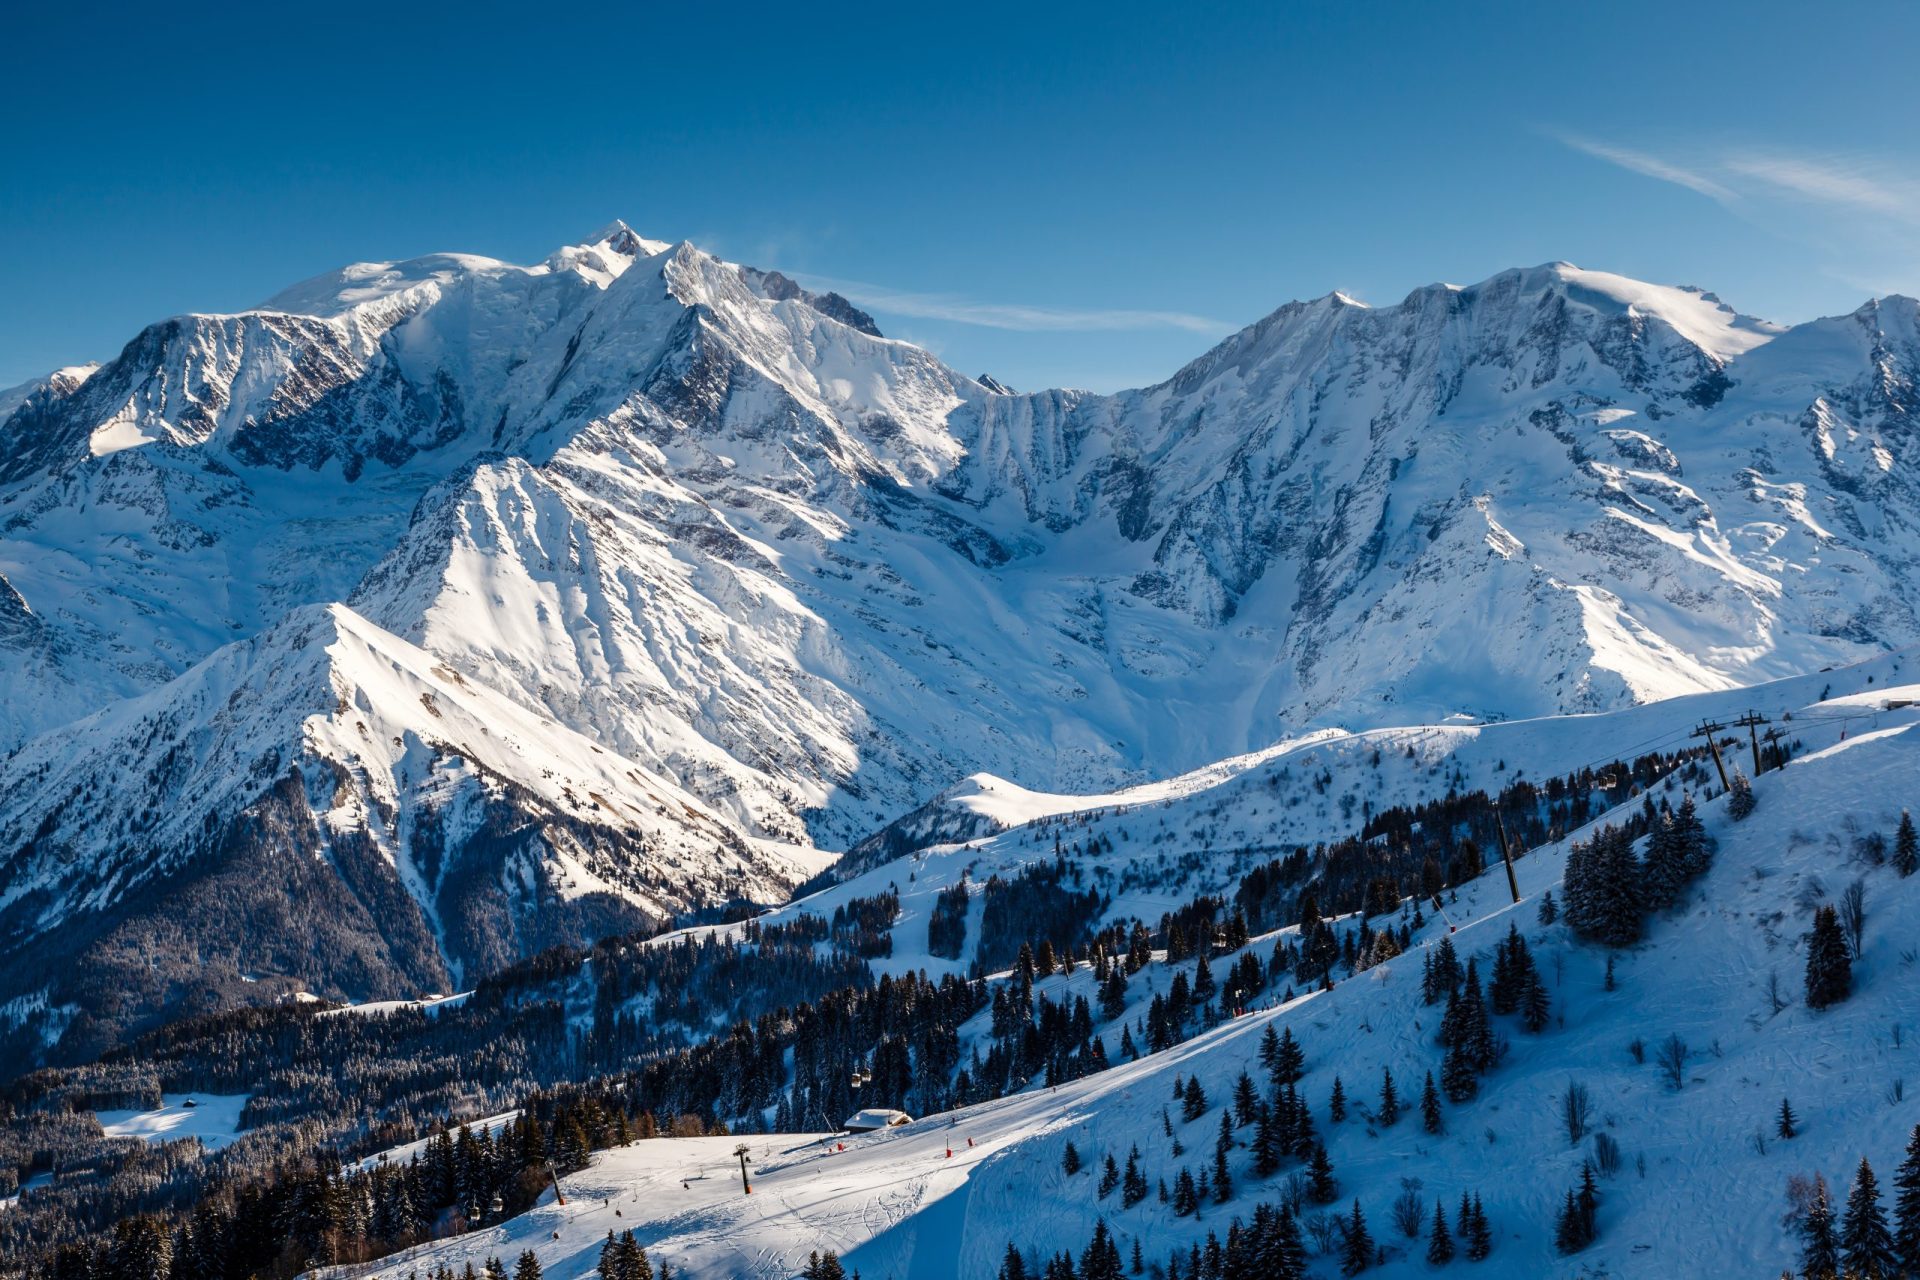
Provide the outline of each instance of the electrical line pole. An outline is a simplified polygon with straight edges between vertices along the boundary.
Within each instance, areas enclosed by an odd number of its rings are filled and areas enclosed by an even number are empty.
[[[1762,737],[1767,741],[1769,755],[1775,769],[1783,767],[1786,762],[1785,749],[1777,745],[1786,736],[1777,729],[1770,727],[1768,733]]]
[[[1688,736],[1697,738],[1704,737],[1714,759],[1724,791],[1730,791],[1730,784],[1715,735],[1724,730],[1727,726],[1709,721],[1705,721]]]
[[[751,1195],[752,1189],[748,1176],[747,1167],[749,1160],[749,1145],[742,1143],[737,1146],[734,1153],[739,1159],[744,1194]]]
[[[1751,710],[1732,723],[1734,727],[1749,727],[1755,777],[1763,771],[1758,743],[1757,726],[1770,725],[1771,721]]]
[[[1496,806],[1494,812],[1502,849],[1503,858],[1512,901],[1516,904],[1520,903],[1520,898],[1510,845],[1502,816]]]

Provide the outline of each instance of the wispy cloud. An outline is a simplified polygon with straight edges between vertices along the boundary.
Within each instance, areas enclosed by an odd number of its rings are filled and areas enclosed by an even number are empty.
[[[1636,173],[1685,188],[1725,204],[1735,203],[1739,198],[1733,190],[1698,171],[1645,152],[1571,134],[1553,133],[1554,138],[1573,149]]]
[[[1189,313],[1146,309],[1085,309],[982,301],[949,294],[903,291],[872,283],[806,275],[798,277],[807,287],[838,292],[860,305],[890,314],[1013,331],[1039,332],[1177,329],[1205,335],[1223,335],[1236,327],[1228,323]]]
[[[1920,224],[1920,183],[1888,172],[1873,162],[1851,157],[1812,157],[1775,153],[1739,153],[1727,156],[1721,163],[1727,171],[1811,201],[1861,210]]]
[[[1877,294],[1914,289],[1920,256],[1920,176],[1886,158],[1841,150],[1817,151],[1729,143],[1695,144],[1657,151],[1552,130],[1546,134],[1571,149],[1627,171],[1703,195],[1742,219],[1786,240],[1796,241],[1817,253],[1822,271],[1832,278]]]
[[[1699,149],[1681,156],[1663,155],[1575,134],[1552,131],[1549,135],[1569,148],[1629,171],[1688,189],[1731,207],[1744,202],[1786,196],[1840,210],[1872,214],[1920,226],[1920,181],[1871,158],[1844,154],[1813,154],[1743,148]]]

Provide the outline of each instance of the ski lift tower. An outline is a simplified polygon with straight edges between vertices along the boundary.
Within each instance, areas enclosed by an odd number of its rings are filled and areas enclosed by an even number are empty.
[[[747,1165],[751,1163],[749,1144],[741,1143],[735,1147],[734,1155],[739,1159],[743,1189],[743,1194],[752,1195],[752,1190],[748,1176]]]

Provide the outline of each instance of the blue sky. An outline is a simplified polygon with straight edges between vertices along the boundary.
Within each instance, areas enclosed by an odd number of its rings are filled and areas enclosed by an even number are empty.
[[[1431,280],[1476,281],[1504,267],[1561,259],[1663,282],[1702,284],[1742,310],[1785,321],[1851,309],[1873,293],[1920,292],[1920,140],[1911,80],[1920,49],[1920,6],[1905,4],[1128,4],[1091,5],[355,6],[44,6],[9,13],[0,54],[0,386],[69,362],[110,357],[146,323],[183,310],[234,310],[343,262],[455,249],[529,262],[619,216],[657,239],[687,239],[724,256],[831,283],[875,311],[887,331],[1019,387],[1145,385],[1286,300],[1340,289],[1379,304]]]

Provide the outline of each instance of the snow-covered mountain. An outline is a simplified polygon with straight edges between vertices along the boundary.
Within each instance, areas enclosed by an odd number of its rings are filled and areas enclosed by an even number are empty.
[[[395,994],[605,925],[743,897],[775,901],[820,861],[982,769],[1045,791],[1097,791],[1190,770],[1309,730],[1600,710],[1772,679],[1870,655],[1920,638],[1916,304],[1900,297],[1787,330],[1739,316],[1710,296],[1552,264],[1370,310],[1338,295],[1281,308],[1158,386],[1135,392],[1010,394],[883,335],[851,302],[616,225],[529,268],[459,254],[352,267],[303,283],[238,316],[181,316],[149,327],[103,367],[65,371],[0,399],[0,747],[1,1003],[44,1041],[125,977],[125,945],[162,922],[196,955],[209,920],[165,911],[221,867],[303,866],[276,894],[364,911],[375,954],[351,966],[315,965],[312,922],[243,920],[213,968],[293,974],[345,995]],[[163,1000],[143,982],[125,1011]]]

